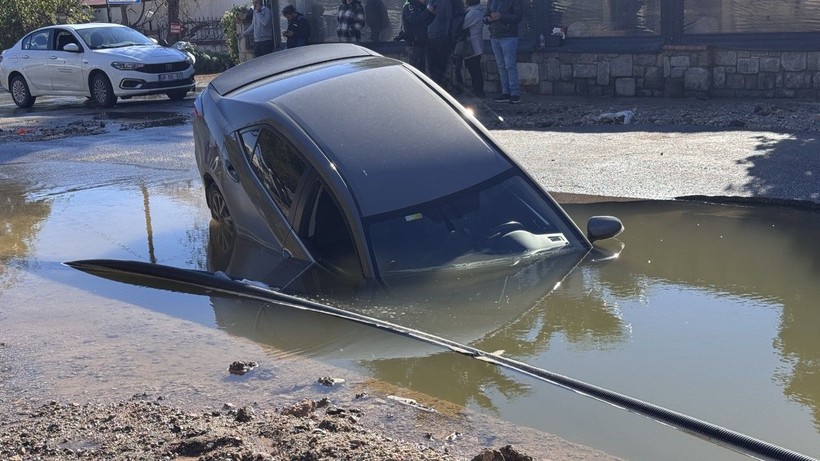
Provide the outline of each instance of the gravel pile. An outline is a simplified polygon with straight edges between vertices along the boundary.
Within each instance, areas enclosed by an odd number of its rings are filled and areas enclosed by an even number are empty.
[[[364,429],[358,422],[358,411],[354,408],[345,409],[332,406],[327,400],[309,401],[276,411],[259,411],[251,407],[235,408],[228,403],[218,411],[196,414],[179,410],[154,402],[139,399],[115,404],[66,404],[51,402],[39,408],[19,411],[15,422],[0,425],[0,459],[11,461],[36,460],[166,460],[177,459],[262,461],[269,460],[311,461],[349,459],[362,460],[457,460],[444,449],[394,439]],[[532,461],[531,457],[519,453],[509,445],[496,450],[485,449],[472,458],[477,461]]]

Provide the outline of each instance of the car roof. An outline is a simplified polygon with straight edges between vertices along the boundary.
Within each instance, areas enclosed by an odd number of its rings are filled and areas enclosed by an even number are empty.
[[[103,27],[114,28],[124,28],[128,27],[121,24],[103,23],[81,23],[77,24],[62,24],[54,25],[43,27],[37,30],[43,30],[59,28],[64,28],[77,30],[81,30],[93,28],[99,28]]]
[[[247,105],[275,106],[282,110],[320,146],[326,158],[314,160],[341,175],[356,199],[362,216],[367,217],[430,201],[476,185],[510,169],[514,166],[485,133],[476,129],[474,121],[425,77],[400,61],[386,57],[354,45],[310,45],[317,51],[286,57],[292,62],[300,62],[302,66],[266,79],[256,80],[252,75],[245,78],[252,83],[246,88],[236,88],[236,82],[217,82],[212,86],[224,89],[232,87],[237,91],[222,100],[224,112],[241,123],[242,113],[248,114]],[[266,60],[261,60],[250,69],[255,73]]]

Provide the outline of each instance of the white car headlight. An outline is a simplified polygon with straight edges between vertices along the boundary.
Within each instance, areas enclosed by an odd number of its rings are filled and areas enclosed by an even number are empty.
[[[132,62],[111,62],[111,66],[119,70],[138,70],[146,65],[142,63]]]

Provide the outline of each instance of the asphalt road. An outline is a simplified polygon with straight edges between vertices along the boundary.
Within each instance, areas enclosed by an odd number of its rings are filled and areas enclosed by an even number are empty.
[[[493,133],[506,148],[551,191],[570,193],[636,198],[661,199],[701,196],[748,199],[766,201],[804,201],[803,205],[820,204],[820,133],[782,133],[743,131],[706,131],[682,132],[669,127],[662,131],[582,132],[537,132],[497,131]]]
[[[820,132],[781,133],[744,130],[716,130],[706,127],[656,126],[603,125],[536,131],[492,130],[493,136],[549,190],[558,193],[631,198],[664,199],[697,196],[763,201],[798,201],[813,208],[820,203]],[[17,109],[7,93],[0,95],[0,149],[6,152],[0,158],[40,149],[50,141],[71,138],[71,142],[52,142],[48,150],[58,153],[63,146],[82,146],[84,138],[95,144],[87,135],[121,132],[123,156],[140,149],[154,155],[159,145],[164,152],[175,151],[191,156],[191,133],[189,128],[193,95],[180,102],[172,102],[161,96],[122,101],[112,109],[101,110],[81,98],[40,98],[31,109]],[[522,104],[550,104],[550,98],[527,96]],[[145,136],[146,130],[161,126],[180,128],[160,131],[161,137]]]

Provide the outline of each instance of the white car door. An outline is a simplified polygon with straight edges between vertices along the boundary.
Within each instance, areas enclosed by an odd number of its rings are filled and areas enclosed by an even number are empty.
[[[85,81],[83,73],[83,59],[84,53],[79,40],[67,30],[61,29],[55,29],[54,38],[54,48],[51,52],[49,58],[49,71],[51,78],[53,90],[63,92],[85,92]],[[72,43],[78,46],[78,51],[69,51],[63,50],[65,46]]]
[[[20,57],[20,64],[24,75],[30,88],[30,91],[35,95],[50,91],[52,86],[48,63],[50,55],[49,44],[50,30],[44,30],[33,33],[23,42]]]

